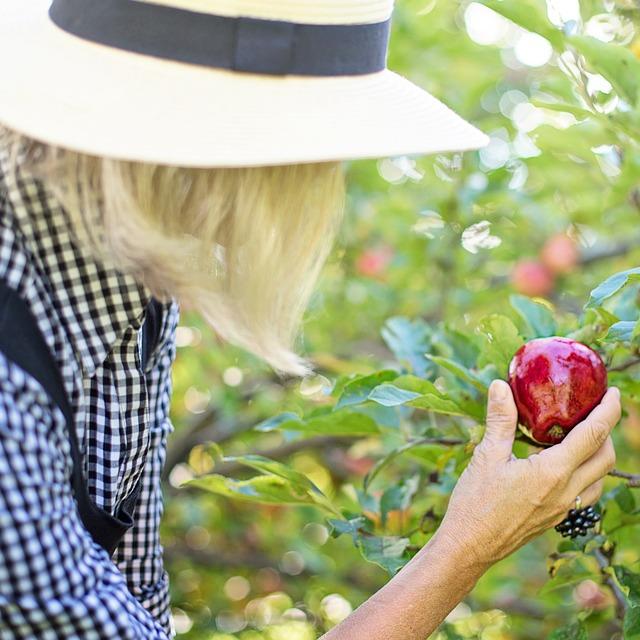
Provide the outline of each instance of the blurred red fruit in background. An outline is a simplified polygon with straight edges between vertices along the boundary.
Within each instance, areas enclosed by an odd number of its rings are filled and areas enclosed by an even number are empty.
[[[354,475],[362,477],[369,473],[375,464],[373,459],[368,457],[354,458],[348,455],[344,455],[343,463],[346,470]]]
[[[390,246],[384,245],[379,247],[366,249],[356,258],[356,270],[361,275],[374,278],[383,275],[393,258],[393,250]]]
[[[258,571],[255,578],[256,590],[261,593],[270,593],[281,590],[283,586],[282,578],[276,570],[272,568],[263,568]]]
[[[532,297],[541,297],[549,295],[553,291],[555,282],[554,275],[541,263],[534,260],[525,260],[517,263],[513,270],[511,279],[514,289],[520,294]]]
[[[541,261],[552,273],[559,274],[565,274],[574,270],[579,261],[580,256],[578,247],[574,241],[570,237],[565,234],[557,234],[548,239],[541,251],[540,257]]]
[[[575,587],[573,594],[574,599],[581,609],[589,609],[602,610],[607,608],[611,603],[611,597],[597,583],[592,580],[584,580]]]

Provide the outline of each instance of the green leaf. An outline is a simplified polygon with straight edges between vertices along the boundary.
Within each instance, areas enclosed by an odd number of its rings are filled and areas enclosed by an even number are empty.
[[[400,362],[408,364],[411,370],[420,377],[426,377],[433,368],[425,356],[425,354],[430,348],[431,331],[427,324],[420,320],[411,321],[403,317],[397,317],[388,319],[382,331],[382,336],[387,345]]]
[[[519,295],[511,295],[510,302],[512,306],[520,316],[528,328],[528,338],[550,337],[556,335],[557,329],[556,322],[550,310],[544,305],[534,301],[527,297]]]
[[[335,411],[318,416],[311,416],[306,419],[301,418],[295,414],[287,413],[257,425],[256,430],[263,432],[268,432],[276,430],[297,432],[308,435],[328,435],[365,436],[380,433],[380,429],[376,422],[371,417],[357,411],[345,409]]]
[[[635,573],[623,566],[615,566],[614,569],[616,576],[621,585],[628,589],[628,598],[635,606],[640,606],[640,574]]]
[[[632,495],[629,501],[626,495],[629,490],[625,485],[617,485],[615,488],[605,493],[601,498],[601,502],[606,505],[606,510],[604,513],[604,529],[607,531],[618,530],[630,527],[634,527],[640,524],[640,513],[631,507],[635,504],[635,500]]]
[[[350,535],[353,539],[354,543],[357,543],[361,530],[365,529],[368,520],[363,516],[357,516],[357,517],[346,520],[329,519],[328,522],[332,528],[332,535],[337,538],[341,535]]]
[[[635,330],[637,323],[636,321],[619,321],[612,325],[604,339],[605,342],[629,342],[633,339]]]
[[[224,458],[223,462],[235,462],[254,469],[265,474],[247,481],[238,481],[215,474],[196,479],[187,483],[227,497],[262,502],[270,502],[279,498],[283,498],[283,503],[295,504],[312,503],[335,515],[341,514],[317,486],[303,474],[281,463],[259,455],[233,456]],[[270,478],[276,481],[269,482]]]
[[[370,494],[363,490],[356,490],[358,501],[361,507],[364,512],[379,513],[380,509],[380,496]]]
[[[550,23],[547,17],[545,4],[543,0],[519,0],[515,1],[495,0],[483,0],[483,4],[510,20],[519,26],[527,30],[538,34],[549,40],[555,49],[559,50],[563,48],[564,44],[563,34]]]
[[[385,382],[391,381],[398,377],[398,372],[391,370],[385,370],[364,376],[359,376],[345,384],[335,408],[340,408],[365,402],[373,389]]]
[[[378,565],[389,572],[392,576],[405,565],[408,559],[405,553],[407,547],[409,543],[409,539],[392,536],[379,537],[375,536],[361,536],[358,545],[363,557],[369,561]]]
[[[628,286],[612,301],[611,310],[621,321],[628,321],[637,320],[638,316],[638,301],[640,298],[640,275],[638,276],[632,276]]]
[[[468,368],[472,368],[476,365],[479,349],[474,336],[465,334],[448,326],[444,326],[433,338],[432,345],[438,353],[437,354],[461,363]]]
[[[556,630],[552,632],[548,639],[549,640],[588,640],[588,635],[585,627],[582,622],[579,621]]]
[[[444,632],[445,640],[466,640],[462,635],[458,634],[454,627],[450,624],[446,624],[440,629],[443,634]]]
[[[640,640],[640,606],[635,606],[628,609],[625,615],[623,626],[623,636],[624,640]]]
[[[448,415],[455,415],[464,416],[469,414],[454,400],[444,394],[430,381],[408,375],[397,378],[394,382],[393,386],[420,394],[420,396],[408,403],[411,406],[420,409]]]
[[[605,77],[611,84],[619,95],[629,103],[635,107],[640,87],[640,62],[629,48],[617,44],[604,42],[593,37],[573,35],[569,40],[584,57],[591,68]]]
[[[438,395],[427,394],[410,402],[409,405],[422,410],[448,415],[461,416],[465,416],[469,415],[465,410],[452,400]]]
[[[415,399],[420,397],[420,394],[415,392],[401,389],[389,383],[384,383],[372,390],[369,396],[370,400],[387,407],[393,407],[405,404]]]
[[[212,474],[189,481],[182,486],[196,487],[229,498],[251,502],[268,504],[317,505],[315,500],[306,491],[298,492],[283,478],[275,476],[258,476],[249,480],[239,481],[216,474]]]
[[[606,143],[610,139],[603,133],[607,130],[596,124],[591,120],[580,122],[565,129],[560,129],[550,124],[540,125],[533,134],[537,146],[550,154],[568,158],[569,154],[573,158],[579,158],[586,163],[591,163],[594,159],[593,148]]]
[[[277,415],[262,422],[255,426],[255,430],[263,432],[268,432],[280,429],[282,425],[285,425],[291,423],[300,423],[301,419],[297,414],[290,412],[284,412],[284,413]]]
[[[389,488],[384,492],[380,500],[380,510],[383,526],[386,522],[387,516],[389,512],[397,510],[403,511],[408,508],[419,487],[419,476],[412,476]]]
[[[592,291],[588,302],[586,308],[593,308],[602,305],[602,303],[620,291],[631,282],[640,280],[640,268],[634,268],[621,272],[617,273],[606,280]]]
[[[224,462],[232,462],[244,465],[266,474],[276,475],[289,481],[294,488],[301,491],[310,491],[315,493],[322,494],[321,490],[303,474],[281,463],[256,454],[252,454],[241,456],[229,456],[224,458]]]
[[[632,492],[627,486],[622,484],[617,487],[614,491],[613,496],[616,502],[622,511],[626,513],[634,513],[636,506],[635,498]]]
[[[597,307],[590,312],[597,314],[598,324],[603,324],[610,327],[620,320],[617,316],[610,311],[604,307]],[[585,324],[589,322],[589,319],[587,318],[589,311],[585,315],[584,322]]]
[[[433,394],[437,395],[441,393],[433,382],[411,375],[403,375],[396,378],[393,382],[394,386],[401,389],[417,393],[421,395],[428,394]]]
[[[569,113],[575,116],[579,120],[584,120],[593,118],[594,114],[587,109],[571,104],[559,102],[550,102],[536,99],[532,99],[530,103],[539,108],[553,111]]]
[[[592,574],[591,570],[584,566],[579,557],[575,554],[568,554],[554,560],[551,570],[552,577],[542,586],[538,593],[541,596],[545,596],[561,589],[577,584],[586,579],[592,578]],[[558,545],[563,547],[568,543],[572,546],[568,549],[575,550],[575,546],[574,541],[559,539]]]
[[[480,391],[484,393],[487,391],[487,385],[481,378],[461,364],[445,358],[437,356],[429,356],[432,361],[439,366],[445,369],[459,378],[470,384]]]
[[[494,364],[501,378],[506,378],[510,361],[524,342],[524,338],[520,336],[515,325],[508,317],[497,314],[493,314],[481,320],[479,331],[485,336],[486,342],[478,363],[480,367],[489,364]]]
[[[367,491],[371,484],[381,471],[399,457],[415,448],[424,447],[428,440],[424,438],[420,438],[391,451],[377,462],[365,477],[363,484],[365,491]],[[447,447],[450,445],[442,445],[435,443],[429,443],[434,448]]]

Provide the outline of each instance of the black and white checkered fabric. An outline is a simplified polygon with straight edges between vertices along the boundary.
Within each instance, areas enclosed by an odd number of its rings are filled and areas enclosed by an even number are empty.
[[[59,365],[75,414],[90,493],[96,503],[113,514],[143,473],[143,485],[134,528],[128,532],[112,561],[84,530],[75,507],[70,485],[71,459],[67,428],[62,414],[36,381],[0,354],[0,639],[97,639],[120,640],[165,639],[170,636],[168,586],[158,533],[162,509],[160,478],[167,436],[172,428],[168,417],[178,309],[175,303],[164,305],[160,342],[145,371],[141,370],[141,325],[149,295],[133,279],[101,266],[71,239],[67,214],[41,184],[26,175],[16,179],[8,173],[8,158],[0,143],[0,275],[27,301]]]

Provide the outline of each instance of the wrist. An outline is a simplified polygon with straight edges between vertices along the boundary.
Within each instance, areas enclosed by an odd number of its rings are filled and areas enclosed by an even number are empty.
[[[416,559],[427,564],[432,564],[435,558],[444,562],[465,586],[466,590],[470,591],[478,580],[490,567],[491,563],[482,557],[474,545],[461,541],[458,536],[441,527],[434,535],[426,546],[417,554]]]

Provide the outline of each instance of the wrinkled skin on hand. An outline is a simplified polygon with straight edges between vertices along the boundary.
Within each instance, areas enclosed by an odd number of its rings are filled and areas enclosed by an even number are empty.
[[[586,419],[572,430],[560,444],[536,453],[525,459],[516,459],[512,452],[517,422],[517,410],[510,387],[505,381],[495,381],[490,388],[486,432],[482,442],[477,446],[470,463],[454,489],[446,516],[436,536],[465,549],[479,566],[488,567],[563,520],[579,494],[584,505],[595,504],[601,495],[603,478],[614,468],[616,457],[610,434],[621,416],[620,393],[615,387],[609,390],[600,403]]]

